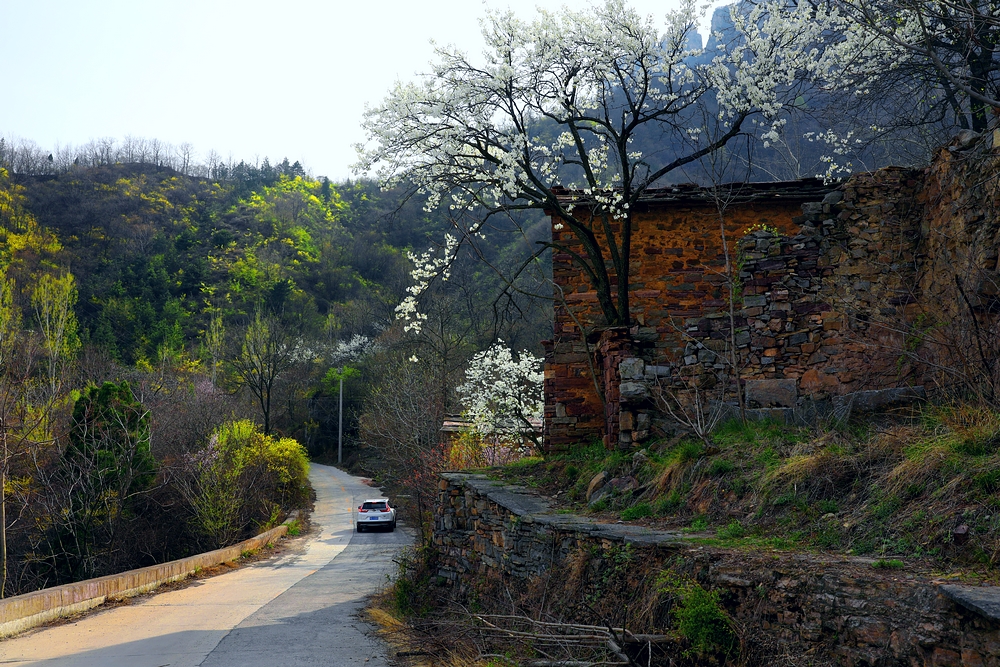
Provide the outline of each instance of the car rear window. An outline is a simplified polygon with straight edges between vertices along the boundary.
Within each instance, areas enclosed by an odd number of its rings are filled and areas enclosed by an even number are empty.
[[[377,510],[384,511],[386,508],[386,503],[382,502],[364,502],[362,508],[368,510]]]

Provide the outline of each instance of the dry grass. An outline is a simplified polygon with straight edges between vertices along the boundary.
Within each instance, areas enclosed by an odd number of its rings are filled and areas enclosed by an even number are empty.
[[[820,475],[830,467],[839,464],[838,457],[825,450],[818,453],[799,455],[794,455],[786,459],[777,467],[765,473],[763,480],[764,484],[781,485],[785,486],[802,484],[811,479]]]
[[[802,429],[771,423],[725,424],[713,435],[715,446],[706,448],[698,441],[671,440],[648,445],[648,460],[637,474],[631,455],[586,448],[587,460],[575,455],[556,457],[518,471],[517,480],[551,495],[564,491],[559,500],[576,499],[578,511],[587,511],[582,494],[593,475],[602,469],[612,476],[637,475],[642,493],[614,495],[602,501],[596,514],[607,519],[633,520],[657,529],[692,529],[700,534],[734,526],[720,538],[728,544],[764,548],[816,550],[922,560],[928,569],[988,572],[1000,565],[1000,412],[974,405],[926,406],[922,411],[846,427]],[[640,502],[648,502],[654,516],[633,519],[622,512]],[[953,530],[967,525],[970,537],[966,544],[954,545]]]
[[[661,494],[676,490],[684,481],[687,471],[690,466],[690,462],[679,460],[675,460],[665,466],[658,476],[656,482],[656,489]]]
[[[389,645],[396,663],[408,667],[485,667],[485,663],[471,658],[464,654],[464,648],[460,642],[451,645],[448,635],[440,632],[440,628],[428,628],[426,622],[418,618],[408,619],[399,616],[392,608],[392,591],[390,590],[375,597],[364,612],[365,618],[378,627],[377,634]],[[455,633],[455,638],[460,639],[462,633]]]

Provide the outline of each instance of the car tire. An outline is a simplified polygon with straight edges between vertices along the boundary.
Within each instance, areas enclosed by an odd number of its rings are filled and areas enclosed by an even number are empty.
[[[357,524],[356,525],[356,529],[358,533],[362,533],[363,531],[362,525],[359,523]]]
[[[396,522],[394,521],[390,524],[389,528],[389,532],[394,532],[396,527]]]

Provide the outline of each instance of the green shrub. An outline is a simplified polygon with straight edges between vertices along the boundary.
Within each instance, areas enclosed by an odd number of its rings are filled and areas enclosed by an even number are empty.
[[[156,465],[150,450],[150,414],[134,396],[128,383],[105,382],[101,387],[89,386],[74,404],[68,446],[63,459],[67,464],[79,468],[92,476],[101,493],[112,491],[125,498],[149,486],[155,474]]]
[[[1000,433],[992,433],[987,433],[971,435],[964,438],[954,447],[957,452],[971,456],[982,456],[996,452],[1000,441]]]
[[[735,469],[734,463],[726,459],[718,458],[712,461],[708,469],[708,474],[711,476],[719,476],[727,474]]]
[[[600,440],[595,440],[585,445],[573,447],[569,450],[565,456],[571,460],[581,462],[594,462],[601,461],[608,456],[608,451]]]
[[[819,547],[827,549],[834,549],[840,547],[842,539],[840,531],[835,524],[834,526],[826,526],[820,529],[816,537],[816,543]]]
[[[772,506],[779,507],[791,504],[794,502],[797,496],[794,491],[788,491],[775,498],[772,502]]]
[[[816,505],[817,509],[820,514],[836,514],[839,510],[837,502],[832,500],[819,500]]]
[[[191,506],[195,530],[206,539],[210,546],[221,546],[276,520],[283,510],[303,506],[308,498],[308,460],[305,449],[296,440],[263,435],[252,421],[245,420],[223,424],[213,434],[207,447],[194,458],[193,480],[182,487]]]
[[[148,493],[158,469],[150,449],[150,418],[148,410],[135,398],[128,383],[105,382],[101,387],[89,386],[77,396],[72,412],[68,444],[52,480],[65,487],[64,504],[49,518],[54,528],[54,540],[48,540],[44,548],[51,550],[51,559],[60,581],[76,581],[95,576],[98,562],[112,558],[123,526],[135,517],[134,511],[141,496]]]
[[[703,450],[703,446],[698,440],[687,439],[682,441],[673,449],[674,459],[682,463],[695,460],[700,456]]]
[[[902,504],[901,500],[895,496],[891,496],[876,504],[873,510],[873,515],[880,520],[885,520],[891,517],[901,508]]]
[[[505,467],[511,469],[519,469],[540,466],[544,461],[543,457],[535,456],[530,456],[512,461],[506,464]]]
[[[743,422],[738,419],[732,419],[720,425],[712,435],[713,442],[721,446],[731,446],[743,444],[752,445],[773,441],[788,443],[801,442],[806,436],[806,432],[801,429],[793,428],[771,419],[756,421]]]
[[[881,569],[901,569],[905,567],[903,561],[896,559],[879,559],[872,563],[872,568]]]
[[[661,592],[673,596],[674,600],[670,613],[676,630],[690,645],[690,649],[684,652],[687,657],[693,654],[702,655],[715,652],[731,653],[736,646],[736,639],[729,616],[720,606],[718,592],[705,589],[696,582],[686,578],[676,578],[672,572],[663,572],[658,579],[658,587]]]
[[[415,603],[422,597],[422,593],[427,593],[423,589],[427,586],[427,581],[414,581],[405,576],[402,576],[393,583],[393,599],[395,610],[400,614],[404,616],[419,615],[418,605]]]
[[[873,539],[869,538],[860,538],[853,543],[852,552],[858,555],[864,555],[869,554],[875,551],[875,544]]]
[[[518,664],[512,658],[506,657],[492,657],[485,663],[485,667],[517,667]]]
[[[756,462],[769,470],[777,467],[781,462],[781,457],[772,447],[768,447],[754,457]]]
[[[690,525],[690,529],[695,532],[704,531],[708,526],[708,522],[707,518],[703,516],[700,516],[693,519]]]
[[[973,477],[973,482],[976,487],[985,493],[995,493],[1000,491],[1000,468],[978,474]]]
[[[655,501],[655,510],[658,515],[665,515],[676,511],[683,503],[683,498],[678,490],[674,489],[667,495],[660,498]]]
[[[717,532],[717,537],[724,539],[738,539],[744,537],[746,534],[746,530],[739,521],[733,520],[724,527],[719,529]]]
[[[653,514],[653,510],[648,502],[641,502],[624,510],[621,514],[621,519],[625,521],[630,521],[654,515]]]

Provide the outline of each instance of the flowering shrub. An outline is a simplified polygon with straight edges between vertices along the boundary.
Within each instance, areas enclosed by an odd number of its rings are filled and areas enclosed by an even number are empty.
[[[221,425],[211,437],[207,446],[190,458],[193,475],[181,489],[191,506],[193,523],[198,533],[214,547],[233,542],[243,535],[275,521],[282,511],[304,504],[308,493],[308,460],[304,447],[294,439],[263,435],[252,421],[242,420]]]
[[[527,351],[522,351],[518,358],[501,340],[486,350],[475,355],[472,359],[466,372],[466,382],[457,388],[474,432],[482,440],[495,444],[501,442],[515,442],[523,445],[526,440],[535,441],[534,425],[541,419],[543,408],[541,358],[534,357]]]

